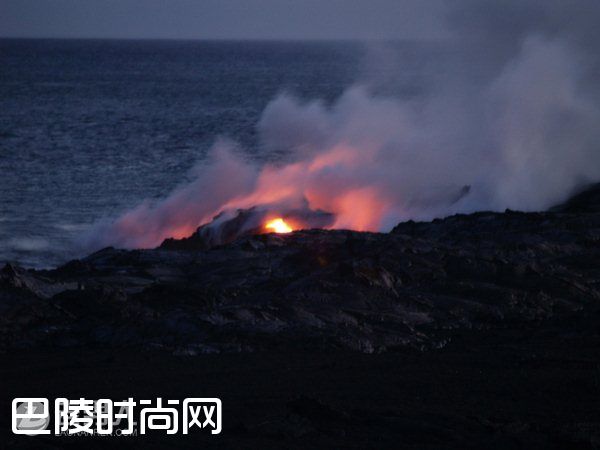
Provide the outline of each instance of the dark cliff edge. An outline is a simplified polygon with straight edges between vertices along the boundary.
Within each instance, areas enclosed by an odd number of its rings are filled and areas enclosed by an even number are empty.
[[[37,384],[39,371],[57,370],[79,389],[108,377],[122,396],[142,386],[157,390],[186,386],[198,377],[211,394],[224,396],[228,411],[227,446],[274,448],[300,442],[310,446],[429,448],[592,448],[600,442],[600,326],[600,186],[595,186],[548,212],[480,212],[421,223],[403,222],[387,234],[313,230],[242,237],[233,243],[204,250],[185,248],[130,251],[108,248],[50,271],[30,271],[8,263],[0,272],[0,345],[4,378],[12,393]],[[7,392],[0,402],[8,405]]]

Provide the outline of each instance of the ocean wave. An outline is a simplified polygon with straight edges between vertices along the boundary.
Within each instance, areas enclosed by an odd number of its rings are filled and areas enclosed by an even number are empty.
[[[15,237],[17,238],[12,238],[5,242],[8,248],[15,250],[26,251],[39,251],[48,249],[50,247],[50,243],[45,239],[38,237]]]
[[[57,224],[54,224],[53,227],[61,230],[64,231],[74,232],[79,231],[83,231],[89,228],[90,226],[89,224],[83,223],[61,223]]]

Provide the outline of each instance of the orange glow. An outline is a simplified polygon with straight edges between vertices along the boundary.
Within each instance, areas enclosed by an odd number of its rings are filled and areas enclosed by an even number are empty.
[[[279,233],[289,233],[293,231],[293,229],[281,218],[277,218],[267,222],[265,226],[266,229],[272,232]]]
[[[262,168],[252,191],[243,193],[224,203],[219,210],[231,210],[273,205],[276,210],[283,205],[288,209],[307,207],[312,210],[322,210],[336,215],[336,221],[327,228],[338,229],[342,228],[363,231],[376,231],[380,228],[382,220],[391,203],[386,192],[370,180],[354,179],[347,174],[352,174],[373,157],[373,150],[367,146],[360,149],[350,145],[338,144],[304,160],[284,165],[267,165]],[[287,227],[264,226],[271,232],[289,232],[307,225],[297,225],[283,222]]]
[[[321,211],[332,215],[334,219],[323,228],[334,229],[347,229],[359,231],[377,231],[381,229],[384,219],[394,209],[395,199],[385,185],[370,177],[362,177],[363,165],[372,163],[375,152],[368,144],[360,147],[344,143],[340,143],[309,155],[305,158],[286,164],[267,164],[256,173],[252,185],[224,198],[222,203],[208,202],[211,206],[199,217],[189,213],[197,197],[184,190],[175,191],[156,211],[143,205],[121,217],[115,226],[119,234],[131,238],[125,241],[129,247],[150,248],[158,245],[166,238],[173,237],[178,239],[190,236],[198,226],[208,223],[218,214],[224,211],[234,212],[255,207],[267,212],[259,232],[285,234],[296,230],[312,228],[311,222],[288,213],[296,211]],[[228,176],[218,176],[207,189],[220,193],[227,184]]]

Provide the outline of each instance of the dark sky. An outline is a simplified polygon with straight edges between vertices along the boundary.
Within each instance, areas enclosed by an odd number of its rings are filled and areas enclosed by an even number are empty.
[[[0,0],[0,37],[71,37],[120,38],[175,38],[200,39],[211,38],[240,39],[378,39],[407,38],[437,38],[444,34],[441,17],[443,0]]]

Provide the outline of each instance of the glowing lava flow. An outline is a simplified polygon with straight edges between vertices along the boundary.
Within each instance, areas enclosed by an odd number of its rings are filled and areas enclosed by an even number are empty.
[[[293,231],[293,229],[281,218],[277,218],[267,222],[265,225],[266,229],[272,232],[279,233],[289,233]]]

